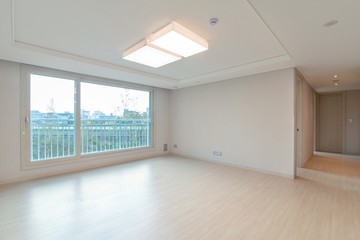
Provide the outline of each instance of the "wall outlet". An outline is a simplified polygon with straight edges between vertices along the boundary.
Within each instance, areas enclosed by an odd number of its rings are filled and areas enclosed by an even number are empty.
[[[172,146],[175,148],[177,148],[177,145],[175,144]]]
[[[222,156],[222,152],[220,151],[213,151],[213,155],[216,156]]]

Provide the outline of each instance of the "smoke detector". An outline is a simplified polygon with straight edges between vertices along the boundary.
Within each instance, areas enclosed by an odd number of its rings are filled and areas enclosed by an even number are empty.
[[[216,25],[218,22],[219,21],[218,18],[212,17],[214,18],[210,18],[209,21],[210,25]]]

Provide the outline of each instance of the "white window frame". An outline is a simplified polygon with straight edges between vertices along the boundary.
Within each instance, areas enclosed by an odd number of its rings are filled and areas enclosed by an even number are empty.
[[[20,128],[21,132],[21,170],[28,170],[52,166],[75,163],[84,161],[95,160],[100,160],[104,157],[110,157],[128,153],[132,153],[149,152],[154,150],[154,126],[153,122],[154,116],[154,88],[151,87],[114,80],[80,74],[45,68],[22,64],[21,67],[21,111],[20,115],[21,119],[21,124]],[[149,146],[136,148],[114,150],[110,151],[91,153],[81,154],[81,134],[80,101],[81,97],[80,86],[80,82],[116,87],[145,91],[149,91],[149,104],[150,130]],[[75,157],[69,157],[52,159],[37,161],[31,161],[30,150],[30,129],[28,125],[30,124],[30,78],[31,74],[67,79],[75,81],[76,100],[75,111],[76,128],[75,153]]]

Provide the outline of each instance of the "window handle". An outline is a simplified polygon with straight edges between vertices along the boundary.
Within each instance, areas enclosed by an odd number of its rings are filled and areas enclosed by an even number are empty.
[[[27,115],[24,120],[25,120],[25,127],[29,127],[30,125],[30,119]]]

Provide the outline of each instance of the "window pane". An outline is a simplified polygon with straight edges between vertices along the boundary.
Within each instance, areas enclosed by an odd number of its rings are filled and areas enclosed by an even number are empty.
[[[134,148],[145,147],[150,145],[150,122],[149,109],[150,103],[149,98],[151,94],[147,91],[134,90],[88,83],[81,83],[81,149],[83,154]]]
[[[30,108],[31,112],[30,116],[31,156],[31,161],[35,161],[73,156],[75,155],[75,131],[74,110],[75,106],[74,102],[75,96],[75,82],[72,80],[30,74]]]

